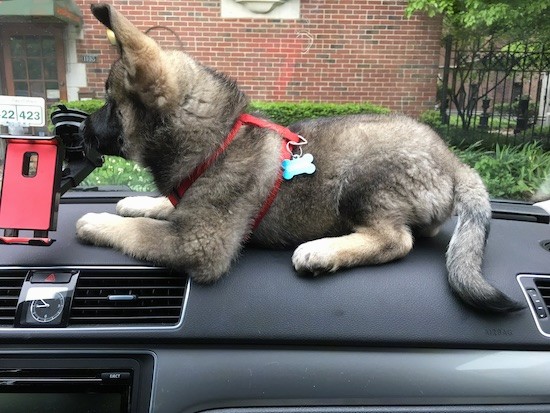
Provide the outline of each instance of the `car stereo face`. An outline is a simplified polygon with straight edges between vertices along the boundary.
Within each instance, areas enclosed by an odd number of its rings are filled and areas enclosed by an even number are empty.
[[[0,359],[0,410],[12,413],[47,413],[70,412],[105,413],[140,413],[149,411],[149,405],[151,377],[148,371],[150,366],[146,366],[137,359],[98,359],[92,358],[74,359],[53,357],[45,359]],[[145,398],[143,392],[149,396]]]

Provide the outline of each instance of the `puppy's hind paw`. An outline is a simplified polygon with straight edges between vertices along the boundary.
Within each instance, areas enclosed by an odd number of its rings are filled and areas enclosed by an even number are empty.
[[[296,271],[303,274],[309,273],[317,276],[324,273],[335,272],[339,267],[333,256],[330,246],[330,241],[327,239],[319,239],[301,244],[294,252],[292,258],[293,265]]]

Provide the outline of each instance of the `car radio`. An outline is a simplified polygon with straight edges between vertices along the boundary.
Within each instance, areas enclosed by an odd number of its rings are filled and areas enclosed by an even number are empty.
[[[69,412],[108,413],[143,413],[149,411],[153,365],[152,356],[140,355],[133,358],[99,358],[85,357],[69,358],[54,355],[50,357],[30,358],[0,358],[0,410],[12,413],[46,413]]]

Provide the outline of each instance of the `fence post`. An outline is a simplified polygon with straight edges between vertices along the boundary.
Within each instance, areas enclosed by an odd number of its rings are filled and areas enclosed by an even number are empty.
[[[444,125],[449,123],[448,104],[448,98],[447,96],[449,79],[450,67],[451,56],[452,50],[452,45],[453,41],[452,36],[446,36],[444,39],[445,49],[444,64],[442,82],[442,86],[440,90],[440,94],[439,98],[440,104],[440,113],[441,121]]]
[[[489,125],[488,126],[488,121],[490,116],[488,112],[488,110],[490,106],[491,99],[487,98],[486,98],[482,100],[482,107],[483,111],[481,115],[480,116],[480,122],[478,127],[482,129],[488,129]]]
[[[529,96],[522,96],[518,102],[518,112],[516,122],[516,126],[513,132],[516,134],[528,128],[529,120],[528,107],[529,109]]]

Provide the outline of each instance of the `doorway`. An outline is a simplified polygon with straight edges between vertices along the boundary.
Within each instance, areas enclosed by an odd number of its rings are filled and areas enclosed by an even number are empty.
[[[67,99],[66,80],[66,72],[63,41],[63,25],[46,25],[22,23],[6,25],[0,29],[0,43],[2,47],[2,72],[4,81],[2,87],[2,93],[13,96],[44,97],[47,106],[58,101]]]

